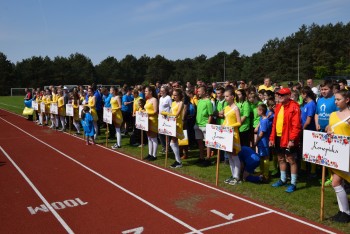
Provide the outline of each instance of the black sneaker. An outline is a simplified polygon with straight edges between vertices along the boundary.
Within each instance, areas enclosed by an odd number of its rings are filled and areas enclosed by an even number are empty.
[[[202,163],[203,166],[211,166],[212,164],[210,160],[204,160]]]
[[[148,154],[147,157],[143,158],[144,160],[148,160],[152,157],[154,157],[152,155]]]
[[[157,158],[157,157],[152,156],[147,160],[151,161],[155,161]]]
[[[182,167],[182,163],[180,163],[176,161],[169,167],[174,168],[178,168]]]
[[[349,223],[350,221],[350,215],[347,214],[347,213],[339,211],[336,215],[331,218],[331,220],[336,222],[343,223]]]

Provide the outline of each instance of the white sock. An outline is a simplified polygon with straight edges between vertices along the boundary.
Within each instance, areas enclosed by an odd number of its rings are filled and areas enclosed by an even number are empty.
[[[73,123],[73,124],[75,127],[78,133],[80,133],[80,126],[79,122],[74,120]]]
[[[152,155],[153,147],[153,143],[151,139],[153,138],[148,137],[148,145],[149,155]]]
[[[240,175],[241,163],[238,156],[236,155],[237,156],[232,156],[234,163],[235,168],[234,169],[234,173],[233,177],[239,179],[240,179]]]
[[[349,215],[350,215],[349,204],[348,200],[347,195],[342,185],[341,185],[334,187],[334,189],[336,193],[337,200],[338,202],[339,210],[348,214]]]
[[[152,156],[156,157],[157,155],[158,140],[156,136],[155,138],[151,138],[153,146],[153,149]]]
[[[179,151],[179,147],[178,143],[174,143],[172,142],[171,141],[170,146],[172,149],[175,155],[175,160],[179,163],[181,163],[180,153]]]
[[[120,128],[115,128],[116,133],[117,145],[120,146],[121,146],[121,132]]]
[[[65,117],[64,116],[60,116],[60,120],[62,125],[62,129],[65,129]]]
[[[95,130],[94,139],[96,139],[97,135],[97,129],[98,131],[97,126],[97,122],[95,121],[93,121],[94,128]]]
[[[55,117],[55,126],[58,127],[59,127],[59,117],[57,114]]]
[[[43,124],[43,116],[41,115],[39,115],[39,123],[42,124]]]

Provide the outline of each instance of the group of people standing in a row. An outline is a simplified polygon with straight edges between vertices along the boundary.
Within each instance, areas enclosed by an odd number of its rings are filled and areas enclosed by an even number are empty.
[[[177,168],[182,166],[182,159],[188,158],[188,146],[179,146],[179,141],[187,135],[190,147],[198,145],[199,151],[198,163],[206,166],[211,164],[210,158],[213,154],[210,148],[205,149],[206,124],[217,124],[234,128],[233,152],[221,152],[222,160],[227,160],[230,166],[232,176],[226,179],[225,183],[236,185],[242,181],[265,182],[269,180],[270,170],[270,155],[273,159],[272,164],[275,169],[279,168],[280,179],[271,186],[280,187],[287,185],[287,163],[290,165],[290,182],[284,191],[291,193],[295,191],[297,187],[298,168],[303,171],[309,170],[310,176],[316,176],[316,168],[315,164],[310,165],[302,161],[300,157],[303,129],[327,132],[333,134],[350,135],[350,93],[345,86],[326,80],[318,87],[314,87],[310,78],[306,86],[289,84],[289,88],[273,87],[269,78],[264,78],[264,84],[257,87],[247,86],[245,82],[232,82],[226,81],[221,87],[215,83],[206,86],[202,81],[197,81],[197,87],[192,86],[189,82],[183,87],[179,82],[169,82],[163,85],[158,82],[154,85],[143,87],[139,85],[133,88],[125,86],[119,89],[112,86],[109,90],[103,87],[90,86],[86,87],[79,86],[69,91],[61,87],[57,88],[52,86],[44,91],[39,90],[35,94],[36,101],[45,103],[45,111],[39,111],[39,124],[48,124],[51,118],[51,128],[58,128],[60,123],[64,132],[66,124],[64,105],[68,103],[72,104],[74,108],[73,123],[80,135],[80,117],[86,136],[91,136],[93,144],[102,124],[102,112],[103,106],[112,108],[113,123],[109,128],[111,138],[116,137],[116,142],[111,148],[116,149],[121,148],[121,135],[123,130],[126,135],[131,131],[132,144],[140,145],[140,133],[138,129],[133,129],[136,111],[147,112],[149,117],[148,146],[149,153],[146,159],[152,161],[157,159],[158,142],[161,142],[161,153],[165,153],[166,145],[165,136],[158,133],[158,114],[176,116],[177,132],[176,137],[171,137],[170,146],[175,156],[175,161],[170,167]],[[331,169],[331,176],[326,183],[333,186],[337,196],[340,212],[331,219],[340,222],[350,222],[350,211],[346,193],[343,186],[344,179],[350,182],[350,173]],[[51,102],[56,102],[59,110],[57,115],[51,114],[49,106]],[[79,105],[85,105],[80,116],[78,111]],[[260,175],[256,176],[255,169],[260,166]],[[86,144],[90,144],[88,137]]]

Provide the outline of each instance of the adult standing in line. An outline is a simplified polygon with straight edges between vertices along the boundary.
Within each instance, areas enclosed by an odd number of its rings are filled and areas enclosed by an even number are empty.
[[[149,131],[147,132],[149,153],[148,155],[145,159],[150,160],[148,161],[153,161],[157,159],[157,153],[158,141],[157,137],[158,129],[158,102],[155,90],[153,86],[147,86],[145,89],[145,96],[147,101],[144,107],[146,112],[148,113],[149,121]]]
[[[95,131],[94,134],[94,139],[96,139],[97,133],[97,127],[98,129],[97,123],[98,119],[99,119],[97,114],[96,107],[96,96],[94,95],[94,91],[92,87],[91,87],[89,88],[88,89],[88,102],[86,106],[89,106],[91,115],[92,115],[93,119],[93,123]]]
[[[208,97],[207,94],[206,89],[204,86],[200,86],[197,90],[197,94],[200,99],[198,101],[196,117],[196,123],[194,127],[195,133],[195,137],[197,141],[199,148],[199,163],[204,164],[202,165],[207,166],[211,164],[209,160],[210,150],[210,148],[207,148],[207,160],[206,160],[204,155],[205,149],[203,141],[205,140],[206,130],[206,124],[210,124],[212,122],[213,108],[211,101]]]
[[[131,128],[132,122],[132,110],[134,98],[133,97],[131,94],[132,90],[132,88],[126,88],[126,92],[122,97],[122,107],[121,109],[123,118],[123,122],[122,126],[124,126],[124,134],[127,135],[128,135],[129,128]]]
[[[112,150],[113,149],[121,148],[121,125],[123,121],[123,116],[121,111],[122,101],[117,88],[111,87],[110,90],[110,94],[112,95],[112,99],[111,97],[110,102],[112,110],[112,119],[114,127],[115,127],[116,141],[115,145],[112,146]]]
[[[28,88],[25,88],[25,94],[26,94],[24,98],[25,102],[31,100],[32,98],[32,94]],[[32,121],[33,119],[33,115],[28,115],[28,119],[26,120]]]
[[[72,101],[73,111],[73,125],[75,126],[76,130],[76,135],[80,135],[80,127],[79,110],[80,100],[79,95],[77,90],[73,90],[72,97],[73,97]]]
[[[169,95],[169,90],[167,86],[162,86],[160,89],[159,96],[160,94],[159,105],[159,113],[166,112],[166,113],[170,113],[170,111],[172,104],[172,99]],[[166,152],[166,136],[163,134],[158,134],[161,144],[162,147],[161,152],[163,154],[167,153]]]
[[[49,128],[54,129],[58,128],[58,124],[57,115],[55,114],[51,114],[51,127]],[[52,96],[51,103],[56,103],[57,105],[58,96],[56,87],[52,87],[51,94]]]
[[[276,105],[275,113],[275,117],[273,122],[272,129],[269,141],[269,147],[275,147],[278,158],[280,171],[280,180],[271,185],[274,187],[280,187],[286,185],[287,181],[286,168],[287,170],[287,161],[290,165],[291,175],[291,184],[287,187],[286,192],[291,193],[296,190],[297,175],[298,171],[296,160],[296,156],[295,152],[297,147],[299,143],[302,126],[301,125],[301,116],[299,104],[290,98],[291,92],[289,88],[283,88],[277,92],[279,99],[279,104]]]
[[[340,110],[331,114],[329,120],[329,125],[327,131],[330,134],[335,134],[339,135],[350,136],[350,92],[346,90],[341,90],[335,94],[335,103]],[[350,222],[350,212],[349,203],[346,192],[343,186],[344,179],[345,180],[350,183],[350,173],[334,169],[331,169],[333,176],[332,186],[336,194],[337,199],[339,208],[339,212],[331,218],[331,220],[342,223],[346,223]]]
[[[264,89],[265,91],[268,90],[274,91],[274,89],[272,85],[271,84],[271,79],[269,77],[265,77],[267,78],[264,78],[264,84],[259,86],[258,91],[262,90]]]
[[[97,122],[97,126],[96,135],[100,135],[100,129],[103,122],[103,110],[102,95],[100,89],[102,87],[97,87],[97,85],[95,84],[93,84],[92,87],[94,91],[95,101],[95,107],[98,118]]]

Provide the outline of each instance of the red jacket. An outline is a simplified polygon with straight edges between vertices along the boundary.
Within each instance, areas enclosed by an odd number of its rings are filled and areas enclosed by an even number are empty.
[[[297,145],[300,139],[301,129],[302,131],[301,120],[301,116],[300,107],[298,103],[292,100],[291,100],[286,104],[284,106],[284,118],[282,130],[282,134],[280,143],[280,147],[287,147],[290,140],[293,140],[295,145]],[[276,107],[275,112],[275,116],[273,122],[272,129],[270,137],[270,141],[275,142],[276,132],[276,127],[277,117],[282,105],[283,104],[277,104]]]

